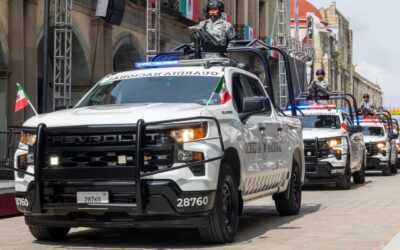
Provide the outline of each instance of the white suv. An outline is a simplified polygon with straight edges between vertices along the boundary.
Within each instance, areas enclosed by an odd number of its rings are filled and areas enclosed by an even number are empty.
[[[361,125],[362,126],[367,150],[368,151],[367,158],[367,170],[381,170],[383,176],[389,176],[397,172],[397,166],[396,166],[398,154],[396,140],[397,138],[386,125],[385,123],[378,119],[371,119],[367,118],[362,120]]]
[[[304,116],[301,120],[304,128],[303,133],[305,149],[306,169],[306,184],[316,184],[335,183],[339,189],[349,189],[351,184],[351,175],[355,183],[365,183],[365,168],[366,152],[362,133],[356,129],[352,121],[347,113],[334,107],[325,107],[330,105],[319,105],[319,107],[303,110]]]
[[[34,237],[44,240],[64,239],[71,227],[178,227],[199,228],[202,238],[212,242],[233,242],[238,226],[238,217],[242,210],[243,202],[262,196],[273,195],[278,212],[282,215],[296,215],[301,208],[301,192],[305,174],[302,129],[299,119],[285,116],[275,110],[260,80],[254,75],[238,68],[205,60],[192,62],[174,61],[172,66],[162,62],[160,68],[149,68],[109,75],[96,84],[74,108],[41,115],[29,119],[23,126],[23,139],[15,156],[18,172],[15,176],[17,204]]]

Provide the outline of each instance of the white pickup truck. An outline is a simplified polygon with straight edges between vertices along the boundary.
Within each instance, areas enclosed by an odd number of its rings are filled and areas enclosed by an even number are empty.
[[[398,134],[393,133],[393,131],[384,120],[375,118],[374,117],[370,118],[366,117],[361,122],[367,150],[367,170],[377,170],[382,171],[382,176],[389,176],[397,172],[397,166],[398,156],[397,145],[396,141],[398,138]]]
[[[335,105],[321,105],[308,106],[307,109],[303,110],[304,116],[301,120],[304,128],[303,133],[305,148],[306,170],[306,184],[318,184],[335,183],[339,189],[349,189],[351,185],[351,179],[352,175],[355,183],[361,184],[365,182],[366,152],[363,135],[360,131],[351,131],[354,126],[353,122],[348,113],[336,108]]]
[[[89,91],[75,107],[33,117],[24,123],[20,148],[15,155],[16,202],[33,236],[42,240],[59,240],[65,238],[71,227],[173,227],[198,228],[203,239],[212,242],[230,242],[234,240],[244,202],[262,196],[273,195],[278,212],[282,215],[296,215],[301,207],[301,194],[305,171],[302,127],[299,119],[285,116],[274,108],[260,80],[249,72],[216,60],[193,60],[137,65],[145,68],[106,76]]]

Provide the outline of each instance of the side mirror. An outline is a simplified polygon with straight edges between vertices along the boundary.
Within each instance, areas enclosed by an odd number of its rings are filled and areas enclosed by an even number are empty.
[[[389,137],[390,140],[398,139],[399,137],[399,135],[397,134],[391,134]]]
[[[268,112],[272,110],[271,104],[268,98],[266,97],[245,97],[243,101],[243,110],[241,114],[240,115],[241,120],[243,120],[251,116],[251,115]]]

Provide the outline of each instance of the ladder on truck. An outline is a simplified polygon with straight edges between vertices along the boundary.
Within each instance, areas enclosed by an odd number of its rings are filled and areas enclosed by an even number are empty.
[[[288,42],[287,38],[290,31],[287,22],[288,19],[285,0],[278,0],[277,5],[278,3],[278,27],[277,42],[278,47],[283,48],[288,48]],[[286,108],[288,100],[287,94],[287,90],[286,71],[285,62],[281,55],[279,55],[279,59],[278,63],[279,67],[279,82],[280,108],[282,109]]]
[[[72,40],[72,0],[55,0],[54,5],[55,11],[54,26],[54,60],[53,73],[54,77],[53,94],[53,109],[60,106],[64,106],[66,107],[70,106],[71,100],[71,84]]]
[[[147,9],[146,34],[146,57],[147,61],[151,61],[151,59],[155,57],[160,51],[160,24],[161,0],[147,0]]]

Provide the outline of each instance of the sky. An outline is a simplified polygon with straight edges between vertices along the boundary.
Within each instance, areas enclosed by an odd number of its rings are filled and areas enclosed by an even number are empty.
[[[353,45],[353,64],[357,65],[356,71],[371,81],[379,84],[384,92],[384,105],[386,108],[395,107],[400,108],[400,30],[398,26],[398,17],[400,13],[400,1],[396,0],[384,0],[380,1],[374,0],[336,0],[337,9],[350,20],[350,27],[353,31],[354,36]],[[318,8],[322,7],[327,8],[333,1],[331,0],[308,0]]]

